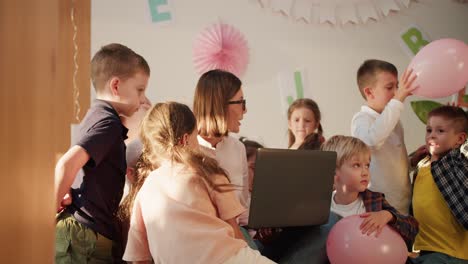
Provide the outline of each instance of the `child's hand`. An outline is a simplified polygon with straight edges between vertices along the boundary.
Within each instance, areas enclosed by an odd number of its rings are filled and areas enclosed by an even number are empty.
[[[419,86],[414,86],[413,83],[417,76],[413,73],[413,69],[408,70],[408,68],[403,74],[400,80],[399,87],[396,92],[394,96],[394,98],[402,102],[415,90]]]
[[[381,210],[383,211],[375,212],[369,212],[361,214],[360,217],[365,218],[360,226],[360,229],[363,235],[364,234],[371,235],[374,231],[376,232],[375,237],[379,237],[378,236],[381,232],[384,226],[388,223],[393,219],[393,216],[389,211],[385,210]]]
[[[429,154],[428,150],[427,149],[426,145],[422,145],[424,146],[419,147],[414,153],[411,157],[410,162],[411,167],[415,167],[423,158]]]
[[[126,143],[128,143],[139,137],[140,129],[140,124],[146,114],[146,112],[152,107],[151,103],[148,98],[145,97],[145,101],[133,115],[129,117],[120,115],[120,118],[123,124],[128,130],[127,136]]]
[[[59,213],[64,210],[67,206],[71,204],[72,200],[71,194],[69,190],[65,195],[60,203],[60,207],[57,209],[57,213]]]
[[[255,238],[259,240],[263,243],[268,243],[274,235],[282,231],[280,228],[260,228],[257,232]]]

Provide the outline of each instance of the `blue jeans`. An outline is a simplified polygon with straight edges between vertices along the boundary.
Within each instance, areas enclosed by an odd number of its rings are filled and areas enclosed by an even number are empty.
[[[326,251],[326,241],[331,228],[342,218],[332,212],[330,212],[329,218],[326,224],[316,226],[288,227],[282,228],[282,231],[269,243],[265,244],[261,252],[265,256],[276,262],[284,264],[300,263],[319,264],[324,264],[329,263]]]
[[[432,253],[427,253],[420,256],[414,259],[411,260],[415,264],[468,264],[468,260],[459,259],[442,253],[436,252],[430,252]]]

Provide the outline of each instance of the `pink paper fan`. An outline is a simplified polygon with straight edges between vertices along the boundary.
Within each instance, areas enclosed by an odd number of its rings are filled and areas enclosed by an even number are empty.
[[[201,74],[214,69],[220,69],[228,71],[238,76],[239,77],[243,75],[247,67],[249,58],[249,54],[247,42],[242,33],[237,29],[230,25],[222,23],[216,23],[202,31],[198,36],[193,47],[193,60],[196,70]]]

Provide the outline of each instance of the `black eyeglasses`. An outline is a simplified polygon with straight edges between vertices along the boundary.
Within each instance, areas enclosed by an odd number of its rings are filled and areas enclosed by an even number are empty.
[[[242,99],[242,100],[233,101],[229,101],[228,104],[242,104],[242,108],[244,112],[246,109],[246,99]]]

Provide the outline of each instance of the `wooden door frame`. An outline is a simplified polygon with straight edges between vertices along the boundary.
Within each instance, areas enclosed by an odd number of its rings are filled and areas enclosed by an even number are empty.
[[[77,39],[79,48],[77,81],[80,93],[81,117],[89,106],[90,96],[89,68],[90,46],[90,0],[32,0],[28,1],[0,1],[0,119],[2,123],[0,133],[2,151],[0,151],[0,165],[2,169],[3,189],[0,193],[1,212],[0,221],[0,254],[3,263],[54,263],[55,214],[54,201],[54,170],[56,153],[62,153],[70,146],[70,125],[73,121],[72,80],[69,73],[73,71],[73,56],[70,35],[73,30],[67,23],[70,17],[69,4],[76,4]]]

